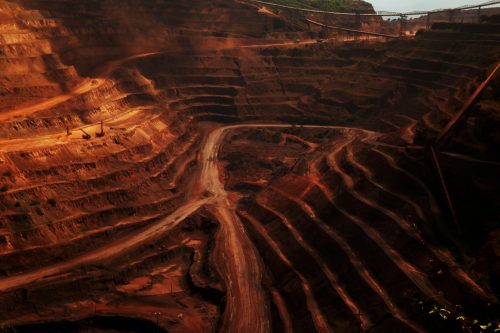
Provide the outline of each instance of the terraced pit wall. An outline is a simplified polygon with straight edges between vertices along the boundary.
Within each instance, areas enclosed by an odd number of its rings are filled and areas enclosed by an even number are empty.
[[[310,332],[332,329],[351,332],[361,329],[433,331],[435,325],[411,306],[411,299],[429,298],[442,305],[461,304],[469,315],[480,316],[495,312],[497,301],[491,301],[491,273],[484,264],[474,266],[474,261],[451,246],[433,179],[421,149],[433,140],[499,58],[498,30],[476,25],[438,26],[411,39],[378,44],[317,42],[290,22],[241,3],[226,1],[155,1],[118,2],[110,1],[2,1],[0,7],[0,162],[0,284],[24,278],[29,274],[97,252],[100,257],[36,281],[1,291],[1,320],[17,324],[44,321],[77,320],[91,316],[94,302],[99,313],[139,317],[155,322],[154,312],[162,312],[161,326],[172,332],[205,332],[220,327],[227,287],[216,270],[212,255],[219,224],[208,210],[195,210],[185,222],[170,215],[196,195],[200,147],[212,128],[238,122],[296,124],[295,131],[250,129],[230,134],[222,149],[220,167],[239,217],[260,254],[265,270],[264,284],[275,332],[290,326]],[[108,259],[105,251],[139,235],[151,237]],[[344,127],[340,129],[299,129],[306,124]],[[155,238],[145,231],[163,225]],[[96,137],[104,120],[105,137]],[[93,136],[83,140],[81,129]]]

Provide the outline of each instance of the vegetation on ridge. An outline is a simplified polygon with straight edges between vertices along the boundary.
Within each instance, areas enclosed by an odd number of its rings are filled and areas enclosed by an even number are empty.
[[[352,8],[352,6],[355,1],[349,0],[266,0],[266,1],[279,4],[303,8],[314,9],[328,11],[346,11]]]
[[[349,12],[353,13],[358,12],[362,13],[373,12],[373,8],[372,5],[365,1],[345,0],[261,0],[267,2],[300,8],[334,12]],[[305,12],[272,6],[268,6],[273,12],[278,13],[287,18],[289,22],[299,27],[304,27],[305,22],[305,18],[315,14]]]

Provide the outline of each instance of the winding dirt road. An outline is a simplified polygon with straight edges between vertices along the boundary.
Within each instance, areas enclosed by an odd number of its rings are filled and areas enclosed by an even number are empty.
[[[226,192],[219,173],[218,153],[226,135],[231,130],[247,128],[293,128],[288,124],[248,123],[221,127],[212,131],[206,138],[198,158],[201,169],[198,181],[193,184],[198,190],[187,191],[193,195],[180,207],[170,215],[152,224],[138,233],[119,239],[105,246],[71,259],[16,276],[0,279],[0,293],[15,289],[66,273],[81,266],[102,262],[124,254],[163,235],[177,226],[185,219],[204,206],[208,207],[220,224],[214,255],[217,259],[218,270],[225,279],[227,291],[227,302],[220,332],[263,333],[271,332],[268,296],[262,286],[263,265],[260,257],[246,233],[243,225],[235,212],[235,205]],[[305,125],[299,127],[310,129],[334,129],[343,131],[346,139],[353,139],[363,133],[362,141],[377,145],[376,140],[380,133],[358,128],[335,126]],[[412,272],[411,268],[402,271]]]
[[[209,201],[209,198],[187,203],[175,211],[170,215],[160,220],[144,230],[129,237],[119,239],[105,246],[66,261],[45,267],[29,272],[5,278],[0,280],[0,293],[5,292],[52,277],[65,273],[82,266],[107,260],[132,250],[145,243],[167,232],[175,227]]]
[[[186,193],[192,194],[185,203],[170,215],[151,224],[140,232],[122,238],[84,254],[52,265],[0,280],[0,293],[12,290],[64,274],[85,265],[102,262],[124,254],[165,234],[180,224],[186,218],[205,205],[220,223],[214,256],[220,273],[225,279],[227,291],[226,307],[220,331],[225,332],[254,333],[271,333],[268,294],[263,288],[262,280],[263,272],[263,263],[257,251],[246,233],[243,225],[235,212],[236,206],[226,191],[219,172],[218,153],[226,135],[231,130],[247,128],[291,128],[295,126],[288,124],[262,123],[245,123],[220,127],[214,130],[207,136],[198,158],[201,169],[198,181],[193,184],[199,191],[192,189]],[[162,52],[151,52],[138,54],[108,63],[97,70],[100,74],[98,79],[87,79],[70,93],[54,97],[37,104],[27,105],[0,114],[0,121],[17,117],[27,116],[63,103],[74,97],[88,92],[104,84],[113,71],[123,64],[131,60],[155,55]],[[299,128],[316,129],[334,129],[342,131],[347,139],[359,138],[359,133],[363,134],[363,142],[379,146],[388,145],[377,141],[380,133],[358,128],[338,126],[304,125]],[[56,133],[45,136],[43,141],[40,137],[24,138],[18,141],[24,144],[30,139],[38,145],[51,145],[60,140],[63,144],[66,140],[63,134]],[[281,44],[249,45],[238,47],[253,48],[293,45],[296,43]],[[15,148],[17,141],[11,141],[7,148]],[[316,42],[307,40],[299,44],[307,44]]]
[[[211,197],[209,204],[211,210],[220,223],[220,229],[217,239],[216,253],[219,270],[226,280],[227,292],[227,303],[221,332],[239,332],[244,333],[271,332],[267,296],[262,287],[262,277],[263,269],[260,257],[246,233],[243,225],[235,213],[235,204],[230,200],[220,177],[218,165],[218,153],[225,136],[230,130],[246,128],[290,128],[294,126],[287,124],[274,124],[257,123],[232,125],[219,128],[210,133],[202,149],[200,162],[202,166],[200,181],[201,188],[210,193]],[[361,131],[367,134],[370,139],[374,139],[379,134],[367,130],[356,128],[349,128],[338,126],[326,126],[306,125],[302,128],[322,128]]]
[[[216,254],[219,258],[219,269],[226,280],[227,291],[228,295],[222,330],[228,332],[254,333],[271,331],[267,297],[262,287],[262,264],[260,258],[247,235],[241,222],[235,213],[233,204],[228,197],[220,178],[217,158],[220,147],[227,132],[234,129],[247,128],[293,128],[290,124],[261,124],[257,123],[225,126],[212,131],[206,140],[200,154],[201,175],[198,183],[206,195],[202,196],[200,192],[167,217],[156,222],[140,232],[132,236],[119,239],[107,245],[77,257],[45,267],[11,277],[0,279],[0,293],[18,288],[66,273],[81,266],[100,262],[123,254],[164,234],[178,225],[186,218],[203,206],[208,206],[219,221],[221,226],[217,239]],[[378,134],[363,129],[334,126],[321,126],[307,125],[302,128],[322,128],[361,131],[367,133],[369,137],[373,138]]]
[[[66,94],[56,96],[43,101],[32,104],[22,105],[14,109],[0,112],[0,122],[14,118],[24,117],[41,111],[46,110],[61,104],[75,97],[82,95],[102,86],[106,81],[110,74],[127,62],[137,59],[159,54],[161,52],[147,52],[145,53],[135,54],[121,59],[109,62],[94,71],[99,78],[87,78],[70,92]]]
[[[27,103],[9,110],[0,110],[0,121],[13,120],[21,120],[38,112],[50,109],[68,101],[71,99],[82,95],[100,87],[105,84],[111,74],[122,65],[133,60],[139,59],[161,54],[169,53],[169,51],[157,51],[153,52],[145,52],[131,55],[115,60],[108,62],[92,71],[92,77],[86,78],[69,92],[40,101],[33,103]],[[221,48],[218,50],[245,49],[273,47],[280,47],[315,44],[318,41],[310,39],[294,42],[280,42],[259,44],[239,45],[231,47]],[[170,51],[170,53],[180,52],[178,51]]]

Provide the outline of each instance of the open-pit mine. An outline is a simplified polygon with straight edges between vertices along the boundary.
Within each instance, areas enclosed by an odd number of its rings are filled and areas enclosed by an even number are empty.
[[[500,332],[500,21],[500,1],[411,13],[377,12],[368,1],[341,0],[0,0],[0,333],[157,333],[313,333]]]

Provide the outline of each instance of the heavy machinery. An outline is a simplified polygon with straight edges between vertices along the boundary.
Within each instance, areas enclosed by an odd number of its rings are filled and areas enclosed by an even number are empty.
[[[83,132],[82,138],[86,140],[87,140],[91,139],[91,135],[86,132],[82,129],[79,130]]]
[[[105,135],[103,124],[103,122],[101,119],[101,131],[96,133],[96,136],[99,137],[104,137]]]

